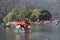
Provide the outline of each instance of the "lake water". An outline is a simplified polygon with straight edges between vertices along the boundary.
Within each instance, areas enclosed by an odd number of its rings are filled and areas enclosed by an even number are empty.
[[[9,28],[6,28],[6,29],[1,26],[0,27],[0,40],[60,40],[60,24],[57,25],[53,24],[43,24],[41,25],[32,25],[31,30],[32,28],[32,33],[26,34],[15,34],[13,30],[13,27]]]

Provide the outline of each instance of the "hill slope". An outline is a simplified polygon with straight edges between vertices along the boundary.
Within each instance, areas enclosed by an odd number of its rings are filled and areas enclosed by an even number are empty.
[[[59,18],[60,20],[60,15],[59,17],[60,11],[60,0],[0,0],[0,21],[2,21],[2,19],[5,15],[6,17],[6,13],[7,15],[11,10],[17,8],[15,9],[21,10],[18,8],[20,8],[24,5],[26,5],[26,8],[30,8],[31,6],[31,8],[36,7],[34,8],[41,7],[48,10],[49,11],[50,11],[53,16],[52,19],[54,19]]]

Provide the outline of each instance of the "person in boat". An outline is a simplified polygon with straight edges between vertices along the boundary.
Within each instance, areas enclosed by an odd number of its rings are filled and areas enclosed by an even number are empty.
[[[26,27],[28,31],[29,34],[31,31],[31,25],[29,24],[27,24]]]
[[[4,22],[3,24],[2,24],[4,28],[9,27],[9,24]]]
[[[14,29],[15,34],[16,33],[19,33],[20,32],[20,28],[21,28],[19,24],[17,24]]]
[[[24,28],[25,23],[21,23],[23,24],[20,24],[21,28],[21,31],[25,32],[25,26]]]
[[[60,24],[59,23],[59,20],[57,18],[55,21],[56,25]]]
[[[10,23],[6,22],[6,27],[9,27],[10,29]]]
[[[24,25],[21,25],[21,31],[24,32],[25,32]]]
[[[22,26],[20,24],[16,25],[16,27],[14,28],[14,32],[20,34],[24,34],[25,30],[24,30],[23,26]]]
[[[27,17],[26,20],[26,25],[24,25],[26,34],[28,31],[28,33],[32,32],[31,29],[31,24],[29,19]]]
[[[22,27],[19,25],[20,24],[16,25],[16,29],[18,30]]]
[[[59,23],[58,21],[55,22],[57,26]]]
[[[28,33],[29,32],[31,27],[29,26],[31,25],[25,23],[20,25],[21,26],[21,30],[24,31],[26,32],[24,33]]]

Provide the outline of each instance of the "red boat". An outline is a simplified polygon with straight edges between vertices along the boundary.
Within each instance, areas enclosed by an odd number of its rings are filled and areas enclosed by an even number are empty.
[[[31,23],[27,20],[22,20],[18,21],[14,23],[15,25],[22,24],[31,25]]]
[[[28,32],[26,31],[31,32],[30,28],[31,24],[28,20],[21,20],[16,22],[15,21],[15,25],[20,25],[22,28],[23,26],[21,25],[26,25],[23,27],[25,28],[25,32]],[[16,30],[17,30],[17,29],[16,28]],[[21,30],[21,29],[20,28],[20,30]]]

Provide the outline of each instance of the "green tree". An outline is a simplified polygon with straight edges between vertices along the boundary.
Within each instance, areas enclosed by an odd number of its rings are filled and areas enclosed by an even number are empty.
[[[16,13],[14,8],[13,10],[6,15],[3,19],[4,22],[7,22],[12,21],[16,19]]]
[[[40,17],[37,19],[44,20],[50,20],[52,15],[50,14],[51,13],[46,10],[44,10],[40,12],[42,13],[38,15]]]
[[[37,19],[38,18],[34,15],[29,19],[32,21],[36,21]]]
[[[16,10],[13,10],[6,15],[3,19],[3,21],[6,21],[4,22],[9,21],[17,21],[21,19],[25,19],[28,18],[32,21],[35,21],[39,19],[40,20],[50,20],[51,19],[51,15],[49,11],[48,13],[48,11],[41,8],[39,9],[37,8],[32,10],[28,10],[24,7],[22,8],[21,8],[20,12],[17,12],[16,14]]]
[[[24,8],[20,9],[22,10],[17,14],[17,19],[21,20],[19,19],[25,19],[25,15],[29,14],[28,13],[28,11]]]

